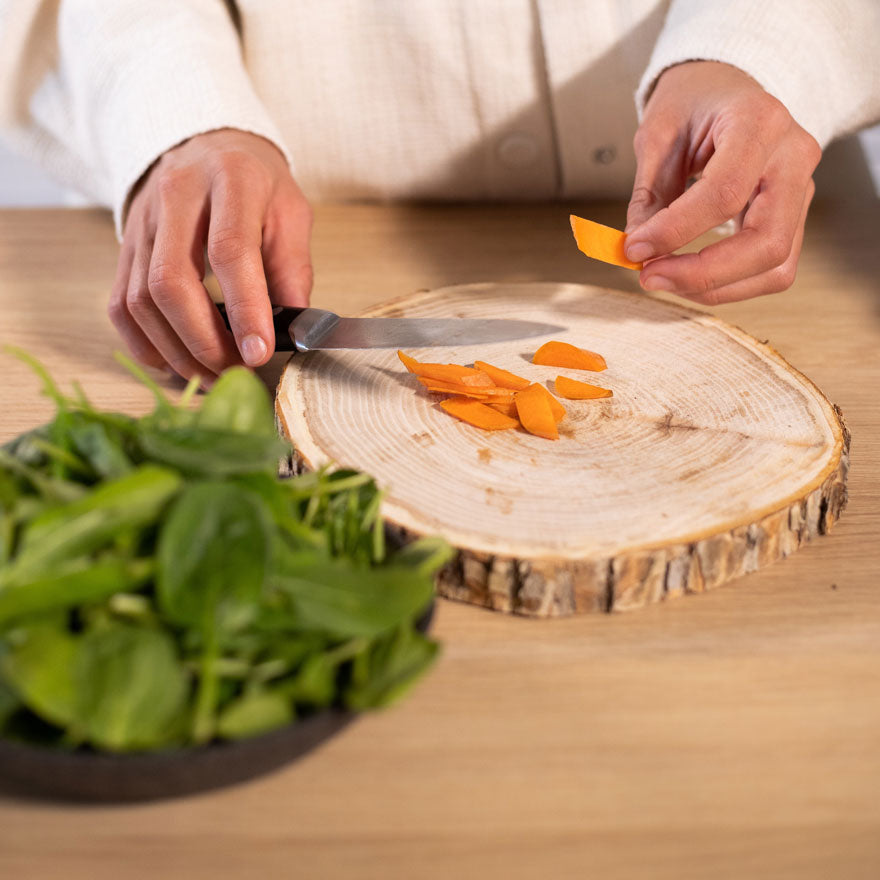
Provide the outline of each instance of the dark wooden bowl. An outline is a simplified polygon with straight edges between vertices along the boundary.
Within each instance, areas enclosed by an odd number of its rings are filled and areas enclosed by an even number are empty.
[[[136,802],[181,796],[235,784],[267,773],[304,755],[352,722],[358,713],[338,708],[331,708],[303,718],[286,727],[244,740],[152,753],[113,754],[88,751],[67,751],[24,744],[0,739],[0,783],[9,793],[31,797],[84,802]],[[429,629],[434,610],[433,602],[417,624],[422,633]]]

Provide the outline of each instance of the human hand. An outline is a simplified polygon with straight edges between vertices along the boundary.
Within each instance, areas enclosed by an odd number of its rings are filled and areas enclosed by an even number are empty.
[[[207,385],[226,367],[243,362],[251,367],[265,363],[273,353],[274,337],[269,290],[274,304],[306,307],[312,283],[309,249],[311,210],[279,150],[266,139],[239,130],[225,129],[196,136],[163,154],[147,174],[131,202],[108,310],[111,319],[136,359],[149,366],[171,369],[186,379],[199,374]],[[223,293],[233,334],[226,329],[203,284],[206,254]]]
[[[639,277],[643,289],[670,291],[704,304],[715,305],[785,290],[794,282],[807,212],[815,189],[811,176],[822,154],[818,143],[795,122],[784,106],[738,68],[715,62],[689,62],[667,69],[660,77],[648,102],[634,142],[638,166],[627,218],[626,254],[631,261],[647,261]],[[677,249],[731,218],[738,229],[732,236],[692,254],[670,255]],[[687,179],[699,174],[699,179],[686,190]]]

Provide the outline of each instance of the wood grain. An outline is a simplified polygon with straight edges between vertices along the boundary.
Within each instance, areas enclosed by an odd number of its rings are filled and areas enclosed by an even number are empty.
[[[770,344],[807,375],[844,411],[853,436],[849,507],[829,540],[816,541],[786,561],[690,601],[652,606],[634,614],[532,621],[441,601],[436,629],[445,651],[434,673],[397,709],[367,717],[303,762],[237,789],[176,802],[121,809],[56,807],[7,795],[0,800],[0,876],[34,880],[281,877],[338,878],[642,878],[681,880],[764,878],[873,880],[880,872],[880,585],[880,314],[879,210],[873,202],[818,202],[811,212],[798,280],[791,292],[722,308],[714,313]],[[483,281],[569,281],[636,290],[633,274],[588,261],[572,247],[566,218],[571,211],[619,226],[623,205],[422,207],[318,206],[314,239],[317,305],[351,313],[417,289]],[[111,361],[116,339],[104,315],[117,252],[109,220],[99,212],[0,212],[0,339],[32,349],[59,375],[78,376],[99,403],[138,413],[149,406],[149,397]],[[3,440],[47,417],[51,409],[31,375],[19,363],[3,358],[0,432]],[[279,358],[264,374],[274,384],[284,361]]]
[[[829,531],[845,503],[850,439],[836,411],[818,389],[768,346],[715,317],[648,296],[579,285],[522,283],[462,285],[410,295],[367,310],[369,316],[438,318],[451,315],[483,321],[501,315],[558,327],[546,337],[491,344],[446,346],[408,351],[421,361],[469,364],[481,358],[550,388],[559,368],[531,364],[531,353],[550,337],[603,352],[609,366],[600,379],[616,392],[613,398],[585,403],[569,402],[555,443],[520,431],[484,432],[449,418],[401,365],[394,349],[313,352],[290,360],[278,388],[277,412],[302,464],[314,468],[332,464],[371,472],[385,493],[382,516],[405,537],[440,534],[459,550],[459,556],[440,573],[440,595],[503,611],[539,617],[627,609],[709,589],[789,555],[803,543]]]

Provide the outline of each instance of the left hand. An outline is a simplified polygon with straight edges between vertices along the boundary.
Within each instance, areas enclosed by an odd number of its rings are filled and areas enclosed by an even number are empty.
[[[659,78],[635,138],[637,172],[627,218],[626,254],[633,261],[647,261],[639,276],[643,289],[671,291],[697,302],[714,305],[786,290],[794,282],[807,213],[815,188],[811,176],[822,155],[817,141],[795,122],[785,107],[738,68],[717,62],[689,62],[667,69]],[[731,218],[737,223],[737,233],[696,253],[677,255],[671,253]],[[698,181],[686,189],[687,179],[699,175]]]

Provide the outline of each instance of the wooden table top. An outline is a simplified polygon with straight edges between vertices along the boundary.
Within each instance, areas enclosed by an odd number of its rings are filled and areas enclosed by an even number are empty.
[[[240,787],[177,801],[122,808],[51,805],[0,792],[0,876],[30,878],[344,877],[349,878],[654,878],[874,878],[880,875],[880,243],[880,211],[873,201],[818,203],[811,214],[798,281],[790,292],[721,308],[717,313],[774,346],[842,408],[853,436],[849,507],[833,532],[781,563],[708,593],[626,614],[543,621],[514,618],[441,600],[434,629],[445,648],[438,666],[400,706],[365,717],[297,764]],[[636,289],[636,275],[584,259],[570,241],[566,206],[318,206],[314,234],[315,304],[346,313],[415,289],[486,280],[560,280]],[[136,413],[149,407],[148,395],[111,358],[119,344],[104,311],[117,253],[109,218],[97,211],[0,211],[0,340],[24,346],[61,377],[78,377],[96,403]],[[52,413],[34,378],[19,362],[2,357],[0,442],[38,423]],[[621,204],[577,205],[578,213],[615,225],[623,219]],[[284,361],[279,356],[263,373],[272,382]]]

